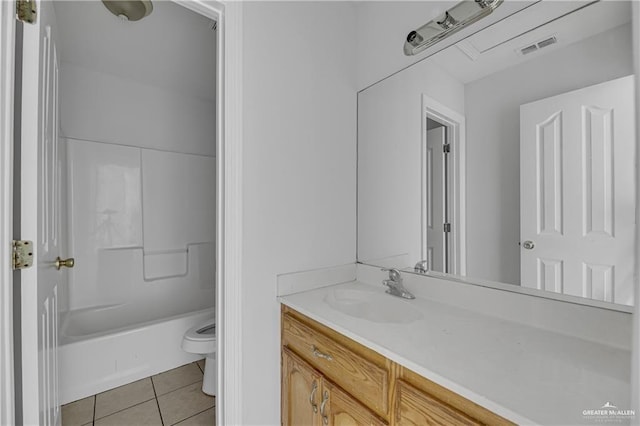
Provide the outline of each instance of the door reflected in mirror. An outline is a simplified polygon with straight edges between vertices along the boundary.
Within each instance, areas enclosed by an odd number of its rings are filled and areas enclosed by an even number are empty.
[[[438,275],[462,276],[469,281],[506,283],[546,292],[582,298],[606,304],[633,305],[633,274],[635,266],[636,167],[635,94],[633,71],[630,2],[539,2],[358,93],[358,262]]]

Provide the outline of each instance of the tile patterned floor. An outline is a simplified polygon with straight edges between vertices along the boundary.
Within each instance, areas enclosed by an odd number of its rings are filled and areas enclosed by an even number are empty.
[[[201,392],[204,367],[204,359],[196,362],[101,393],[63,406],[62,411],[62,426],[84,426],[88,425],[103,426],[136,426],[147,425],[170,426],[174,425],[187,426],[215,426],[215,398]]]

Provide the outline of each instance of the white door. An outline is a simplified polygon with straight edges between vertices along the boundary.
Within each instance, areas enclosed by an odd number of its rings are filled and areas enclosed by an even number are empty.
[[[444,225],[445,221],[444,202],[444,188],[445,180],[444,176],[445,172],[444,164],[445,158],[443,148],[445,141],[445,126],[427,131],[426,168],[426,180],[427,184],[426,189],[426,256],[423,258],[427,261],[428,269],[432,271],[446,272],[445,265],[445,252]]]
[[[24,25],[23,52],[21,150],[21,238],[34,242],[34,267],[22,271],[21,293],[23,410],[25,425],[60,425],[60,410],[58,398],[57,351],[58,343],[58,297],[66,274],[64,268],[59,270],[55,267],[56,257],[65,255],[61,252],[62,223],[60,215],[61,203],[61,160],[58,147],[58,52],[56,48],[56,30],[53,3],[49,1],[38,1],[37,23]]]
[[[633,286],[635,223],[635,140],[634,86],[633,75],[556,96],[521,106],[521,282],[523,286],[610,302],[632,305]]]
[[[13,110],[14,104],[15,17],[15,3],[11,1],[0,1],[0,171],[0,248],[0,425],[10,425],[15,423],[14,401],[14,367],[13,310],[12,249],[9,243],[13,238],[13,157],[14,117]]]

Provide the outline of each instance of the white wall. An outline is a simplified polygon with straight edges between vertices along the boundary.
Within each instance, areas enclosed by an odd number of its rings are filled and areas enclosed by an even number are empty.
[[[358,260],[365,262],[395,256],[406,255],[407,264],[393,264],[397,267],[410,267],[421,259],[421,180],[422,124],[424,119],[422,112],[422,93],[464,116],[464,86],[446,73],[430,58],[359,93],[358,98]]]
[[[174,1],[153,1],[153,12],[141,20],[133,22],[123,21],[109,12],[101,1],[55,0],[54,5],[59,26],[57,35],[60,41],[58,54],[62,62],[101,71],[124,78],[138,80],[157,87],[170,88],[177,92],[207,99],[215,99],[216,31],[211,29],[212,21],[208,18],[193,12]]]
[[[60,74],[61,123],[63,136],[76,139],[114,143],[186,153],[214,156],[215,152],[215,102],[148,84],[139,81],[81,67],[63,62]]]
[[[341,2],[248,2],[243,5],[244,45],[243,105],[244,110],[243,207],[243,311],[242,360],[244,424],[280,424],[280,307],[276,299],[276,274],[355,262],[356,134],[356,91],[353,46],[347,41],[355,38],[353,5]]]
[[[520,252],[518,244],[520,237],[520,174],[519,125],[520,105],[554,95],[628,75],[633,73],[631,50],[631,26],[627,24],[513,67],[466,85],[465,93],[467,129],[467,276],[509,283],[520,283]]]

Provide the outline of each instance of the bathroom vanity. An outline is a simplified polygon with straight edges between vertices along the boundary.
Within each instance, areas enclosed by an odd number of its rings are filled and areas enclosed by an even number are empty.
[[[281,296],[282,364],[282,421],[284,425],[308,424],[317,425],[369,424],[373,425],[440,424],[579,424],[586,423],[585,410],[598,409],[608,402],[624,408],[630,406],[630,349],[628,344],[631,327],[630,314],[460,283],[403,273],[406,288],[417,296],[414,301],[387,295],[381,283],[387,276],[377,268],[357,264],[357,281],[311,288]]]
[[[278,281],[282,312],[282,419],[284,425],[401,424],[556,424],[629,423],[631,367],[631,316],[636,278],[636,215],[634,70],[631,63],[631,2],[538,2],[441,50],[424,55],[422,60],[363,89],[358,94],[357,197],[357,262],[351,274],[327,271],[328,280],[293,275]],[[397,281],[379,269],[398,269],[415,301],[385,294],[383,283],[393,291]]]
[[[486,424],[505,425],[513,423],[400,365],[378,353],[311,319],[284,305],[282,313],[282,420],[284,425],[343,425],[360,424],[365,425],[450,424]]]

